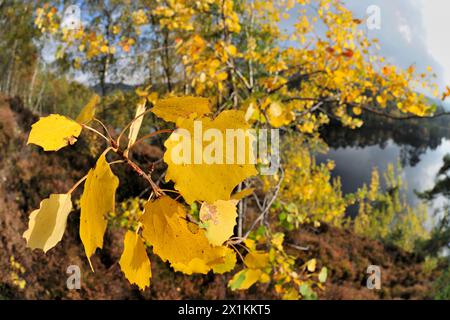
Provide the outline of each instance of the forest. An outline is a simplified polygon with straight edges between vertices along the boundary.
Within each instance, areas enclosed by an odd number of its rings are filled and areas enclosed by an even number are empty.
[[[450,136],[448,99],[450,91],[433,68],[420,61],[409,61],[406,69],[384,56],[383,42],[371,34],[373,28],[385,33],[377,6],[369,6],[362,16],[353,12],[350,0],[180,0],[30,1],[0,0],[0,182],[0,300],[136,300],[225,299],[248,300],[450,300]]]

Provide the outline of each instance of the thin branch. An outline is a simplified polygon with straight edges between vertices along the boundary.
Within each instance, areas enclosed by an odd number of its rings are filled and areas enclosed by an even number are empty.
[[[267,214],[271,207],[273,203],[277,198],[281,187],[281,183],[283,182],[284,178],[284,172],[280,166],[281,175],[280,179],[275,189],[275,190],[274,194],[269,202],[268,202],[263,211],[253,223],[242,239],[246,239],[254,228],[256,227],[257,223],[264,219],[265,215]]]
[[[122,137],[124,134],[131,126],[135,121],[141,117],[142,117],[148,113],[152,111],[152,109],[149,109],[145,111],[137,116],[133,119],[124,127],[120,133],[118,138],[117,141],[118,146],[120,146],[120,142]]]
[[[140,138],[133,144],[128,148],[130,150],[137,144],[147,139],[155,136],[159,134],[166,133],[171,133],[174,131],[171,129],[161,129],[163,130],[159,130],[146,135]]]
[[[113,140],[113,139],[105,124],[100,120],[96,118],[92,119],[97,122],[102,126],[105,131],[105,133],[109,136],[107,137],[111,140]]]
[[[75,183],[75,185],[66,193],[69,194],[73,193],[74,190],[82,183],[87,179],[87,175],[85,175],[85,176]]]
[[[111,140],[109,139],[104,135],[97,130],[87,125],[83,124],[82,125],[83,128],[91,131],[102,137],[104,139],[109,143],[111,143]]]

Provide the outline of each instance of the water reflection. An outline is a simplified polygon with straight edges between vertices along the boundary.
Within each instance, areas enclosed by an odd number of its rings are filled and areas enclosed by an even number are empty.
[[[331,149],[327,155],[317,155],[317,161],[322,162],[328,159],[333,159],[337,165],[332,175],[341,177],[343,192],[348,193],[354,192],[365,183],[370,184],[372,168],[377,167],[380,172],[385,172],[389,163],[396,164],[399,160],[404,170],[403,177],[408,187],[406,196],[409,204],[414,205],[420,202],[413,190],[421,191],[433,187],[435,177],[443,163],[444,154],[450,153],[450,127],[448,123],[448,116],[434,119],[417,119],[405,121],[392,120],[373,116],[365,119],[365,124],[361,129],[353,130],[343,128],[336,124],[332,124],[321,134]],[[439,206],[443,199],[433,202],[433,207]]]
[[[354,192],[365,183],[370,184],[372,168],[377,167],[381,172],[385,172],[389,163],[398,163],[404,148],[389,140],[382,146],[377,145],[362,147],[340,147],[335,149],[331,149],[326,155],[317,155],[319,163],[331,158],[337,164],[332,176],[340,176],[342,181],[342,186],[344,193],[349,193]],[[408,202],[412,205],[416,204],[419,200],[415,194],[414,189],[422,191],[429,188],[433,187],[435,177],[443,163],[443,157],[446,153],[450,153],[450,140],[444,139],[439,146],[434,149],[430,148],[423,150],[419,161],[412,164],[408,163],[404,166],[404,179],[408,185],[407,196]]]

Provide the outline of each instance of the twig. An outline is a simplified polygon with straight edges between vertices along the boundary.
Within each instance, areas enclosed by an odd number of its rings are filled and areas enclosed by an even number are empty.
[[[104,135],[97,130],[87,125],[83,124],[82,123],[82,127],[95,133],[100,136],[104,139],[109,143],[111,143],[111,140],[109,139]]]
[[[275,190],[274,194],[269,202],[268,202],[263,211],[253,223],[249,229],[244,236],[243,239],[246,239],[257,224],[259,222],[264,219],[265,216],[270,209],[273,203],[276,199],[280,190],[282,181],[284,180],[284,172],[280,166],[281,175],[280,179],[275,189]]]
[[[75,185],[66,193],[69,194],[73,193],[74,190],[82,183],[87,179],[87,175],[85,175],[85,176],[75,183]]]

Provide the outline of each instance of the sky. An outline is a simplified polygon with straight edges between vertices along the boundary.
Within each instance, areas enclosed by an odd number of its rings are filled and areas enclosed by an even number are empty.
[[[376,5],[380,8],[381,20],[381,28],[377,30],[367,30],[369,36],[379,38],[381,47],[381,54],[397,65],[405,68],[414,63],[419,70],[424,70],[430,65],[438,76],[437,83],[443,90],[446,84],[450,84],[450,43],[447,36],[450,29],[450,1],[436,0],[346,0],[345,2],[357,17],[366,17],[367,8],[372,5]]]

